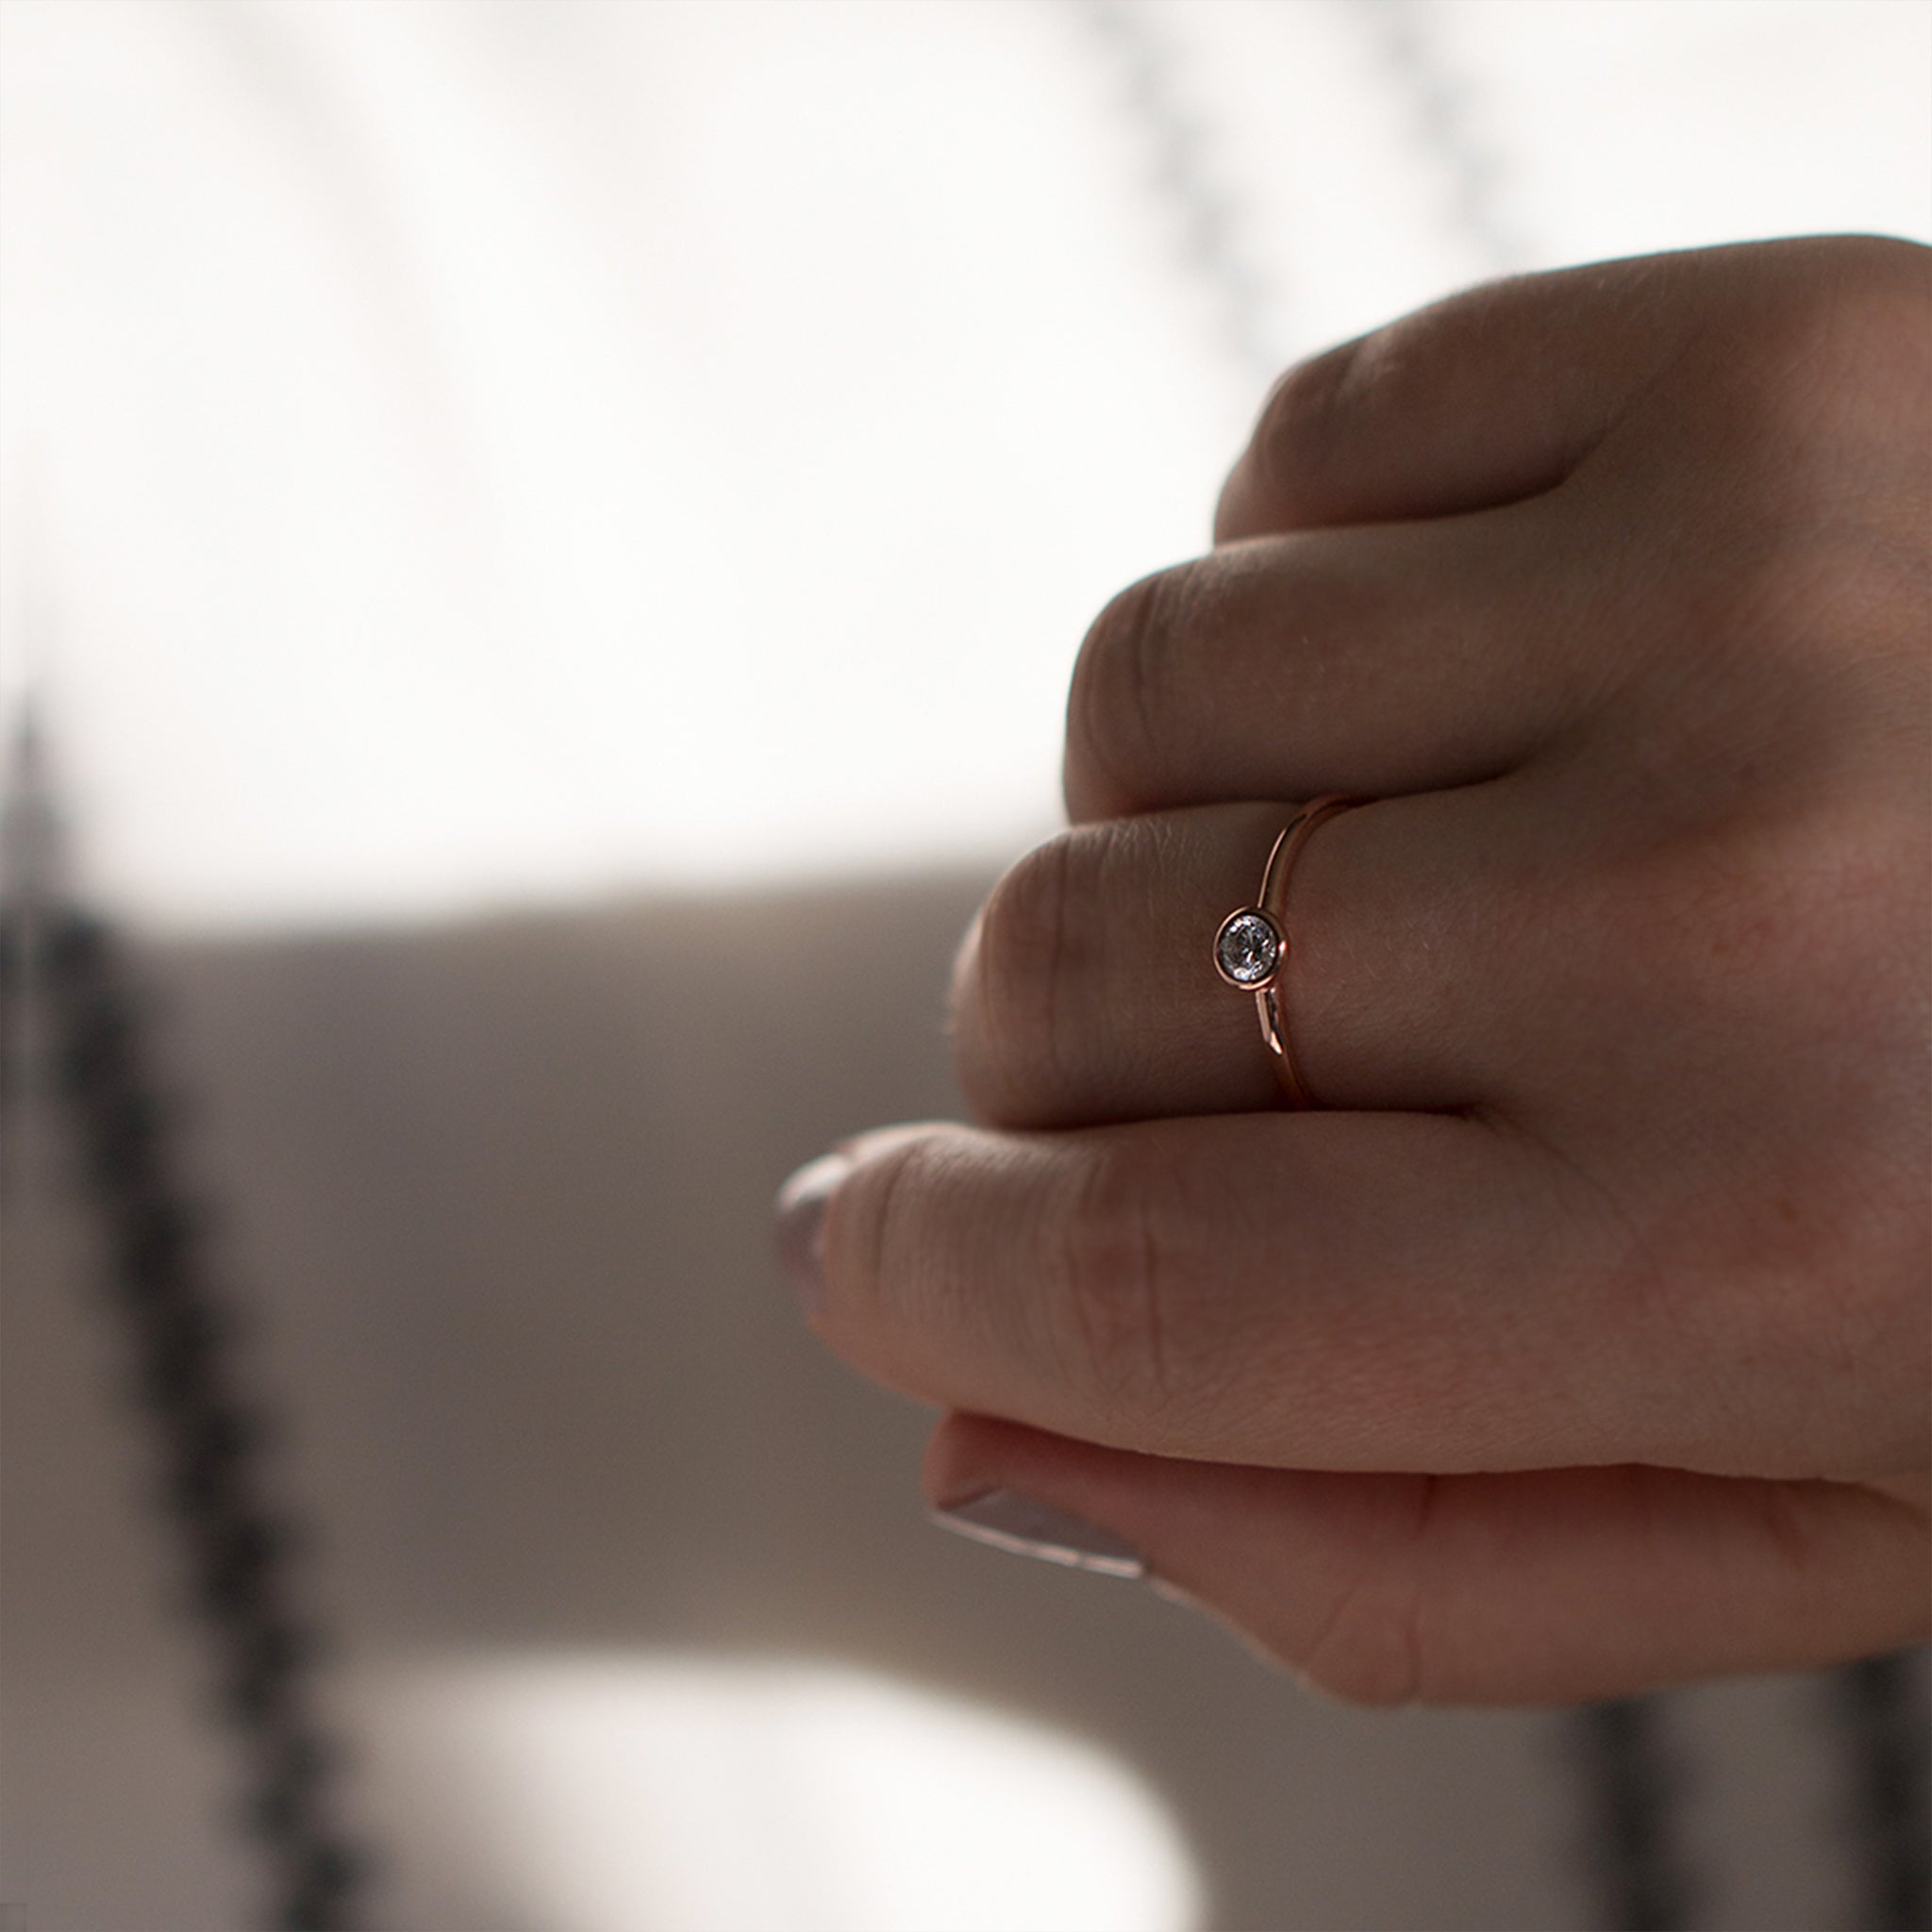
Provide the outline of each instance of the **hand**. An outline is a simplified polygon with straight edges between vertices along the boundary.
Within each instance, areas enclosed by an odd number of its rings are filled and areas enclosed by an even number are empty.
[[[1024,857],[997,885],[965,943],[954,996],[958,1068],[985,1129],[937,1124],[862,1136],[794,1184],[787,1206],[819,1336],[867,1374],[951,1409],[927,1459],[928,1496],[1011,1530],[1029,1499],[1073,1523],[1031,1541],[1116,1546],[1315,1683],[1356,1701],[1545,1702],[1622,1693],[1706,1674],[1811,1667],[1919,1640],[1928,1628],[1932,1234],[1927,946],[1932,918],[1932,253],[1893,241],[1838,239],[1737,247],[1591,267],[1477,289],[1313,360],[1279,384],[1222,496],[1213,553],[1135,585],[1099,617],[1074,672],[1065,768],[1073,829]],[[1298,800],[1331,791],[1372,800],[1317,830],[1292,874],[1284,1007],[1305,1076],[1328,1111],[1283,1110],[1250,999],[1215,978],[1209,947],[1222,916],[1254,898],[1269,843]]]

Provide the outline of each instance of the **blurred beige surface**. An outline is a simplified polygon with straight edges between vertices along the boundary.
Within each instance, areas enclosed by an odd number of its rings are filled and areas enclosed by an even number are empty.
[[[444,1673],[575,1656],[847,1665],[1049,1725],[1115,1754],[1169,1808],[1202,1872],[1214,1928],[1562,1927],[1589,1923],[1574,1846],[1577,1799],[1556,1720],[1540,1714],[1360,1713],[1316,1701],[1264,1670],[1219,1630],[1139,1588],[1014,1561],[934,1532],[923,1520],[914,1477],[928,1416],[852,1378],[802,1331],[768,1257],[768,1197],[790,1167],[857,1125],[953,1110],[939,1016],[949,953],[986,881],[968,877],[738,903],[633,905],[429,932],[181,946],[145,956],[169,1080],[192,1101],[185,1144],[223,1222],[218,1252],[257,1315],[242,1362],[285,1423],[275,1475],[315,1531],[303,1581],[335,1644],[329,1702],[357,1753],[354,1808],[385,1859],[379,1923],[402,1932],[553,1932],[524,1881],[515,1815],[465,1818],[458,1739],[438,1740],[399,1690]],[[42,1106],[25,1122],[5,1292],[4,1898],[26,1901],[36,1932],[207,1932],[243,1925],[253,1875],[221,1832],[233,1768],[201,1714],[204,1657],[168,1606],[172,1551],[142,1503],[145,1446],[136,1413],[116,1399],[120,1340],[89,1288],[87,1248]],[[1719,1687],[1678,1700],[1693,1855],[1715,1874],[1710,1924],[1821,1927],[1843,1922],[1842,1883],[1821,1855],[1835,1792],[1797,1682]]]

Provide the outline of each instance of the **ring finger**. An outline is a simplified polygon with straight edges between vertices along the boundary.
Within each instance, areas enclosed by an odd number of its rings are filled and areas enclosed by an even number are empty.
[[[1273,1058],[1263,1042],[1255,997],[1221,981],[1211,965],[1214,935],[1228,911],[1255,902],[1271,843],[1296,808],[1277,802],[1199,807],[1078,826],[1026,854],[999,882],[964,941],[954,981],[955,1063],[974,1108],[994,1125],[1038,1128],[1270,1108],[1280,1100]],[[1510,1089],[1524,988],[1511,984],[1512,930],[1526,921],[1530,895],[1514,883],[1508,859],[1525,775],[1479,786],[1370,802],[1319,825],[1289,874],[1282,922],[1289,946],[1276,991],[1303,1080],[1325,1106],[1434,1110],[1498,1102]]]

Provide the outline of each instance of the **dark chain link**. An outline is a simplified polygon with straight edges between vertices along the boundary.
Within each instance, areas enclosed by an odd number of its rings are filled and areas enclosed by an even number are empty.
[[[1174,242],[1180,265],[1212,300],[1220,348],[1244,378],[1262,384],[1278,373],[1280,352],[1268,327],[1268,279],[1243,251],[1237,233],[1239,201],[1216,180],[1208,153],[1208,121],[1190,106],[1177,75],[1174,51],[1144,8],[1131,0],[1073,0],[1098,50],[1119,79],[1117,104],[1123,119],[1137,131],[1145,158],[1145,184],[1174,217]]]
[[[1928,1778],[1928,1757],[1932,1757],[1932,1712],[1928,1712],[1926,1688],[1914,1666],[1920,1660],[1907,1653],[1861,1660],[1843,1667],[1824,1680],[1828,1704],[1846,1740],[1848,1781],[1845,1826],[1857,1852],[1858,1924],[1872,1932],[1925,1932],[1932,1927],[1932,1778]]]
[[[1483,136],[1479,105],[1470,85],[1442,53],[1439,10],[1426,0],[1346,0],[1350,18],[1366,29],[1393,92],[1407,99],[1419,144],[1434,162],[1449,192],[1451,215],[1485,275],[1500,275],[1516,268],[1524,250],[1504,214],[1500,192],[1507,175],[1502,156]]]
[[[1686,1774],[1669,1740],[1667,1699],[1646,1697],[1607,1701],[1577,1708],[1567,1720],[1567,1741],[1586,1795],[1581,1850],[1604,1932],[1680,1932],[1692,1923],[1699,1898],[1677,1839]]]

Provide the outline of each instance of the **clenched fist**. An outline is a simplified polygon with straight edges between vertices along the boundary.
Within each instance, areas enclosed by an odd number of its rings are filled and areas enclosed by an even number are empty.
[[[990,1539],[1162,1579],[1318,1685],[1357,1701],[1545,1702],[1623,1693],[1707,1674],[1817,1666],[1926,1635],[1932,1405],[1932,252],[1851,237],[1742,246],[1595,266],[1479,288],[1313,360],[1277,386],[1221,498],[1212,553],[1138,583],[1101,613],[1077,660],[1065,765],[1072,829],[1024,857],[997,885],[966,941],[954,991],[958,1067],[981,1125],[925,1124],[862,1135],[795,1178],[784,1197],[786,1241],[818,1335],[868,1375],[946,1407],[925,1472],[930,1501]],[[1285,1108],[1250,998],[1216,977],[1212,941],[1300,802],[1332,792],[1367,801],[1316,830],[1293,868],[1280,1001],[1315,1110]]]

